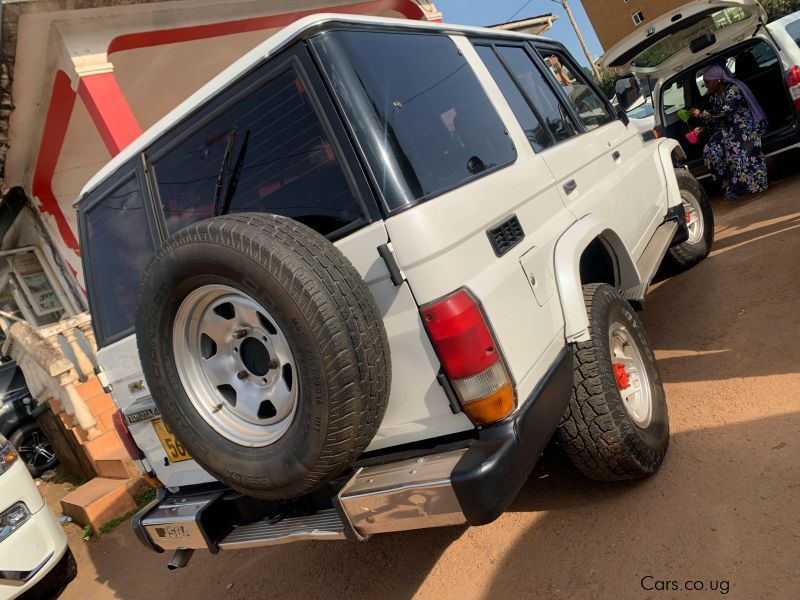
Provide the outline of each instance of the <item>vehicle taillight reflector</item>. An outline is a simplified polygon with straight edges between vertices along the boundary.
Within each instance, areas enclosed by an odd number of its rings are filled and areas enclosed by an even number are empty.
[[[120,410],[119,410],[112,415],[113,424],[119,438],[130,457],[134,460],[139,460],[143,458],[143,454],[134,440],[129,430],[125,421],[124,416]]]
[[[787,75],[787,83],[789,90],[796,112],[800,114],[800,67],[794,65]]]
[[[441,300],[422,308],[423,322],[430,337],[442,360],[445,372],[452,380],[471,376],[485,370],[500,359],[493,338],[478,306],[466,290],[460,290]]]
[[[433,345],[442,363],[443,369],[450,380],[465,412],[475,424],[483,425],[498,421],[509,415],[514,410],[514,390],[506,367],[497,348],[496,342],[479,306],[467,290],[460,290],[421,309],[423,322]]]

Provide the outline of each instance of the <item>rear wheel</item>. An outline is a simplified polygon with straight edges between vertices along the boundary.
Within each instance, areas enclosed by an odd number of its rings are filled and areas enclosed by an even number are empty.
[[[714,238],[714,215],[707,194],[695,177],[685,169],[676,169],[676,176],[680,190],[684,213],[689,234],[688,239],[681,244],[670,248],[664,260],[664,265],[668,272],[676,273],[684,271],[692,267],[707,257],[711,250]]]
[[[17,429],[10,437],[10,441],[17,450],[21,459],[25,464],[31,474],[35,477],[55,467],[58,463],[58,459],[50,442],[36,422],[29,422]]]
[[[585,475],[597,480],[622,480],[643,478],[656,472],[664,459],[669,444],[669,426],[667,406],[659,372],[642,324],[629,304],[611,287],[605,284],[584,285],[584,298],[590,322],[590,341],[573,344],[575,366],[573,391],[568,408],[558,428],[558,439],[572,461]]]

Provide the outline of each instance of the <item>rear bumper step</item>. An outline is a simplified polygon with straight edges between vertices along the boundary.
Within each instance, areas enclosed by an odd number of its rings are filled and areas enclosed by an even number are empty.
[[[182,550],[208,549],[212,552],[259,547],[308,540],[364,540],[375,534],[461,524],[481,525],[494,520],[508,507],[526,480],[557,426],[569,399],[572,387],[573,359],[570,347],[566,346],[536,389],[513,416],[498,424],[478,431],[477,439],[465,440],[463,447],[432,454],[399,460],[387,456],[384,464],[359,468],[322,504],[311,505],[300,500],[294,505],[252,499],[225,488],[207,489],[163,496],[136,515],[133,520],[134,529],[142,543],[153,551],[177,550],[173,568],[183,567],[191,554]]]

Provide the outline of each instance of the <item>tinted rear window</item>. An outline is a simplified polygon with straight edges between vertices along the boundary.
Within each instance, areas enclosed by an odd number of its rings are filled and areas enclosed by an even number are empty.
[[[135,307],[140,279],[154,252],[154,246],[150,233],[144,204],[136,177],[122,184],[91,207],[86,214],[86,236],[84,242],[88,246],[92,281],[87,283],[94,294],[95,303],[93,316],[104,340],[112,339],[133,328],[135,315]]]
[[[470,66],[450,38],[440,35],[355,31],[332,31],[315,38],[313,42],[321,57],[323,65],[368,161],[377,184],[391,210],[454,188],[476,177],[511,163],[516,159],[516,152],[503,124]]]
[[[800,20],[793,22],[786,26],[786,30],[793,39],[798,46],[800,46]]]
[[[196,221],[213,216],[216,201],[221,212],[228,213],[255,211],[279,214],[301,221],[326,236],[362,218],[362,213],[343,171],[333,145],[308,96],[306,89],[294,70],[290,69],[266,83],[254,92],[213,117],[208,124],[191,134],[155,162],[157,185],[168,229],[171,234]]]

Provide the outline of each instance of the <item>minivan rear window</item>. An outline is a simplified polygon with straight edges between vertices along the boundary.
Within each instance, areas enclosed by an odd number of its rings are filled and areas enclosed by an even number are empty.
[[[94,295],[93,309],[96,328],[99,321],[99,330],[104,341],[110,341],[133,328],[139,281],[154,253],[154,244],[151,236],[141,191],[136,177],[132,177],[87,209],[85,242],[88,247],[92,282],[89,286]]]
[[[516,161],[516,151],[503,123],[467,61],[449,37],[429,34],[338,30],[324,33],[311,41],[366,158],[389,211],[401,208],[444,192]]]

